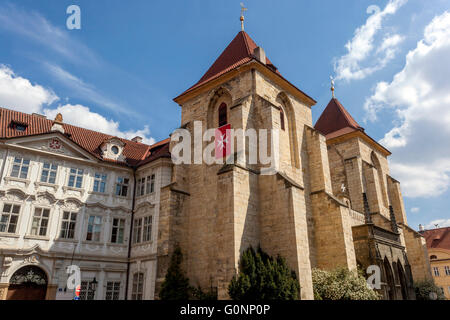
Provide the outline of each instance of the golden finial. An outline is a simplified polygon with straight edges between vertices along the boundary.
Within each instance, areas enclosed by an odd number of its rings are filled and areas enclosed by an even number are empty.
[[[244,12],[248,10],[249,9],[245,8],[244,4],[242,2],[240,3],[241,9],[241,14],[240,18],[241,24],[241,30],[244,31]]]
[[[63,123],[63,117],[61,113],[58,113],[55,118],[54,121],[54,122],[59,123]]]
[[[335,84],[334,79],[331,75],[330,77],[331,81],[331,88],[332,94],[332,98],[335,98]]]

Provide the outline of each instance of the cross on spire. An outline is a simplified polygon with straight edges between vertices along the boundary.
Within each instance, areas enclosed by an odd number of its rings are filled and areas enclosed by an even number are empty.
[[[335,85],[334,78],[331,76],[330,75],[331,84],[332,98],[335,98],[335,92],[334,94],[335,90]]]
[[[244,4],[242,2],[240,3],[241,7],[241,14],[240,18],[241,24],[241,30],[244,31],[244,12],[248,10],[249,9],[245,8]]]

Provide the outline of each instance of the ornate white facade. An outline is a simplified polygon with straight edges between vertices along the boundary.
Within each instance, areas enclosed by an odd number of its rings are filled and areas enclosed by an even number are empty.
[[[72,299],[75,291],[67,289],[67,266],[72,265],[80,266],[82,286],[81,298],[86,299],[124,299],[127,285],[127,270],[130,270],[128,282],[128,298],[132,298],[152,299],[154,295],[154,286],[156,270],[156,244],[160,187],[170,183],[170,159],[159,159],[138,169],[121,164],[124,160],[122,153],[124,143],[114,137],[101,145],[101,149],[117,162],[101,161],[60,132],[53,131],[47,134],[18,137],[0,141],[0,299],[15,298],[10,283],[12,276],[23,267],[35,266],[43,270],[47,279],[46,299]],[[135,205],[134,221],[142,220],[140,239],[136,238],[130,249],[133,202]],[[144,193],[137,195],[134,202],[135,180],[142,186],[141,178],[145,178]],[[87,286],[94,278],[98,283],[95,292],[90,291]],[[143,283],[132,283],[136,273],[143,279]],[[113,148],[118,145],[118,155]],[[135,224],[134,230],[139,230]]]

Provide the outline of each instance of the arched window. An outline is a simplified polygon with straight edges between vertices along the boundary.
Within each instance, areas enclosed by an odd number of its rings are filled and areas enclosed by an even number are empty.
[[[280,108],[280,124],[281,130],[283,130],[284,132],[285,128],[285,120],[284,113],[282,108]]]
[[[432,260],[437,259],[437,256],[435,255],[431,255],[430,258]]]
[[[219,119],[219,123],[218,126],[221,127],[227,124],[228,123],[227,118],[227,105],[224,103],[223,103],[219,106],[218,115]]]

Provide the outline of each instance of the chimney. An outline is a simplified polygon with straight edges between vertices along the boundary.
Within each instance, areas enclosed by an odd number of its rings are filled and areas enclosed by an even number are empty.
[[[254,55],[256,59],[265,65],[266,63],[266,55],[264,51],[261,47],[256,47],[254,51]]]
[[[134,142],[141,143],[143,139],[143,138],[139,136],[137,136],[133,138],[130,140]]]
[[[421,232],[425,231],[425,229],[423,225],[421,224],[419,224],[419,232]]]

